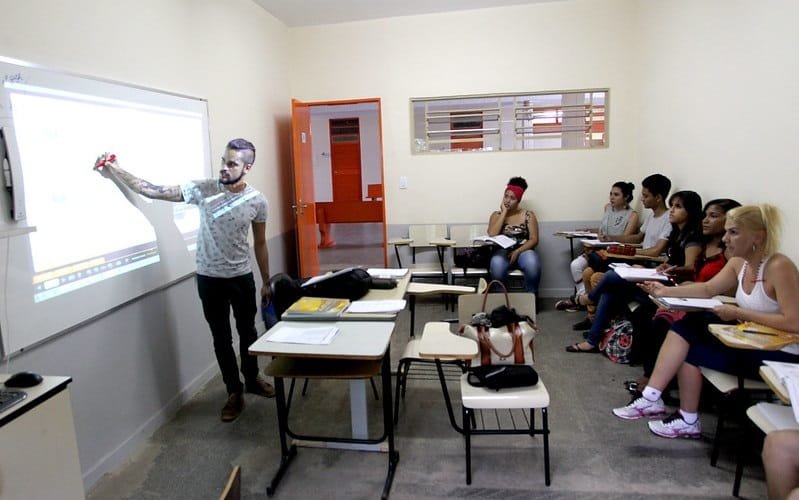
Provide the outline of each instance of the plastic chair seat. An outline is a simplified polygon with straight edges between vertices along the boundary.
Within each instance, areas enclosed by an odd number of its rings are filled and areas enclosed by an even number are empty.
[[[706,379],[720,392],[724,394],[728,394],[739,389],[739,385],[738,376],[718,371],[701,366],[702,376]],[[763,391],[770,390],[768,386],[763,380],[747,379],[743,379],[743,390],[759,390]]]
[[[462,403],[465,407],[475,409],[534,409],[548,407],[550,402],[550,396],[543,382],[539,380],[536,386],[504,389],[497,391],[491,389],[475,387],[469,384],[467,380],[468,374],[464,374],[461,378],[460,383]]]

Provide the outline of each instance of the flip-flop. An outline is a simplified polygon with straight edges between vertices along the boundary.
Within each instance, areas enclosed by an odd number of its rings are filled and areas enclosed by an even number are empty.
[[[579,346],[580,343],[576,343],[570,346],[566,346],[565,351],[572,353],[598,353],[599,351],[597,348],[592,346],[590,349],[581,349]]]

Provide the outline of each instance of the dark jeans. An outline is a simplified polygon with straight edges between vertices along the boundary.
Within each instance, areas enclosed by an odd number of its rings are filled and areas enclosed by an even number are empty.
[[[685,339],[690,345],[685,361],[690,364],[699,367],[705,367],[726,373],[743,376],[754,379],[760,379],[759,369],[764,360],[769,360],[795,363],[799,361],[799,356],[781,351],[770,351],[755,349],[739,349],[726,346],[708,331],[708,324],[713,323],[724,323],[715,314],[703,312],[689,312],[683,319],[675,322],[670,329]]]
[[[606,272],[598,284],[588,295],[589,299],[596,304],[596,312],[587,339],[588,343],[596,347],[602,339],[605,330],[609,325],[615,314],[622,310],[629,302],[634,301],[644,304],[649,302],[648,295],[634,284],[627,281],[622,278],[612,270]]]
[[[239,349],[241,361],[241,372],[247,382],[256,380],[258,373],[257,358],[248,354],[248,348],[258,338],[255,326],[255,316],[257,312],[255,297],[256,292],[253,273],[231,278],[220,278],[197,275],[197,286],[203,309],[204,316],[210,326],[216,357],[228,394],[243,392],[243,385],[238,375],[238,369],[235,352],[232,345],[232,335],[229,317],[232,308],[239,337]]]

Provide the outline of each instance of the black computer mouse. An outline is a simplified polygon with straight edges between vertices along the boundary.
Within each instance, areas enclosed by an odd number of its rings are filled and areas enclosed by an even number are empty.
[[[41,375],[31,372],[19,372],[14,374],[5,381],[5,387],[24,388],[35,386],[42,382],[43,379]]]

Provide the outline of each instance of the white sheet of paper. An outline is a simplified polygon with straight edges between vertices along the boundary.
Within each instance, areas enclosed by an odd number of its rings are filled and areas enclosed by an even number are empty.
[[[722,302],[716,299],[689,298],[665,297],[661,297],[658,299],[669,305],[677,307],[687,307],[705,309],[713,309],[714,307],[722,305]]]
[[[392,313],[402,311],[406,305],[406,300],[402,299],[397,300],[365,300],[355,301],[351,303],[346,313]]]
[[[666,275],[659,273],[654,269],[650,268],[630,267],[619,267],[614,269],[614,272],[624,279],[631,282],[652,281],[667,281],[671,278]]]
[[[581,239],[580,242],[584,245],[594,247],[607,247],[615,245],[622,245],[622,243],[613,241],[602,241],[598,239]]]
[[[486,235],[480,236],[474,238],[475,241],[492,242],[504,248],[508,248],[516,244],[516,240],[513,239],[503,234],[500,234],[495,236],[490,236]]]
[[[372,277],[383,278],[397,278],[405,276],[408,272],[408,268],[370,268],[366,270]]]
[[[297,326],[284,326],[270,335],[266,341],[285,343],[312,344],[319,345],[330,344],[339,330],[336,326],[324,327],[316,327],[312,328]]]

